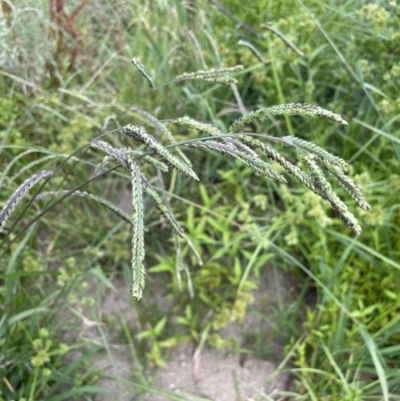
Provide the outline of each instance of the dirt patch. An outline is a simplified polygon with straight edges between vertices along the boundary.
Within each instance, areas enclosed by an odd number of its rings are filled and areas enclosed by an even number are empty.
[[[152,386],[160,390],[163,394],[149,393],[143,398],[147,401],[158,401],[170,399],[167,393],[185,395],[184,399],[190,400],[192,396],[200,396],[214,401],[251,400],[266,400],[265,395],[279,400],[281,392],[289,390],[292,380],[287,368],[277,370],[283,358],[283,344],[279,321],[279,311],[289,308],[293,300],[293,280],[276,269],[271,268],[270,273],[263,281],[254,295],[255,301],[249,308],[243,322],[230,324],[221,331],[222,337],[235,339],[242,348],[254,350],[248,354],[229,354],[207,347],[197,354],[193,344],[182,344],[174,349],[169,356],[167,368],[152,372]],[[121,401],[136,400],[136,389],[132,383],[137,381],[137,371],[132,360],[132,355],[127,345],[122,343],[121,327],[117,324],[111,330],[102,323],[102,329],[109,342],[109,351],[96,359],[95,366],[111,379],[101,379],[99,385],[112,390],[113,398]],[[102,305],[98,305],[98,310],[105,311],[106,315],[115,317],[123,314],[125,320],[131,324],[136,321],[136,309],[129,293],[129,287],[122,279],[114,281],[117,292],[106,289]],[[94,327],[87,330],[86,337],[98,337],[98,331]],[[95,400],[100,401],[110,400],[109,395],[98,395]],[[263,350],[268,349],[267,356],[269,360],[265,360],[266,355],[258,355],[257,349]],[[256,337],[259,343],[257,347],[252,342]]]
[[[291,381],[288,373],[276,372],[276,363],[260,360],[247,360],[243,365],[237,355],[226,355],[222,352],[214,349],[207,349],[201,353],[199,378],[195,381],[193,377],[193,356],[190,347],[181,347],[170,360],[167,368],[159,371],[153,384],[160,389],[169,390],[178,394],[196,395],[216,401],[249,400],[265,400],[263,393],[275,398],[282,390],[286,390]],[[145,401],[159,401],[166,400],[165,396],[154,394],[147,394]]]

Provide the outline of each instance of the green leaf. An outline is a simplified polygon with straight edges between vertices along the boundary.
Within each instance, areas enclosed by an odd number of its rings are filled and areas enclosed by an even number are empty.
[[[154,328],[154,331],[157,336],[162,332],[167,322],[167,316],[164,316],[156,325]]]
[[[116,289],[110,280],[105,276],[103,271],[100,266],[98,266],[89,270],[89,273],[98,279],[109,288],[116,292],[118,291]]]

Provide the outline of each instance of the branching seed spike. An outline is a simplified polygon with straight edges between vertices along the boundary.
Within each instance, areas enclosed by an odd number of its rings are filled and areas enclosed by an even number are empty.
[[[237,81],[233,78],[228,75],[230,73],[239,71],[243,69],[243,66],[239,65],[232,67],[219,69],[201,70],[194,72],[190,73],[186,73],[179,75],[175,78],[176,81],[193,80],[200,80],[205,81],[222,84],[226,84],[237,83]]]
[[[154,89],[155,89],[155,85],[153,80],[150,76],[146,71],[144,67],[141,63],[137,58],[132,58],[131,62],[138,70],[141,74],[146,80],[151,88]]]
[[[127,159],[128,167],[131,173],[132,193],[132,210],[133,208],[132,220],[132,295],[135,299],[140,300],[145,286],[145,270],[144,261],[145,257],[144,236],[144,208],[142,183],[139,168],[134,162],[132,156],[128,155]]]
[[[197,174],[188,166],[182,161],[167,150],[164,146],[157,142],[153,136],[148,134],[143,128],[136,126],[132,125],[128,125],[123,128],[124,134],[132,138],[141,142],[151,149],[152,151],[160,157],[168,164],[180,171],[189,176],[197,181],[199,181]]]
[[[15,209],[17,205],[21,200],[24,195],[38,182],[43,179],[52,175],[54,171],[46,170],[34,175],[23,182],[11,196],[4,206],[0,213],[0,230],[2,230],[8,219]]]
[[[343,125],[348,125],[342,116],[332,111],[326,109],[319,106],[302,103],[290,103],[288,104],[281,104],[253,111],[235,121],[230,127],[230,131],[236,132],[242,128],[246,124],[256,119],[263,121],[269,116],[280,115],[297,115],[307,117],[323,117]]]

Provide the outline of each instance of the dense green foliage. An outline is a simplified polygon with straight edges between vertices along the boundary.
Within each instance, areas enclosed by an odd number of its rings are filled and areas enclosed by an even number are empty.
[[[337,191],[359,218],[363,231],[357,238],[334,215],[326,201],[292,181],[287,185],[257,177],[239,162],[201,149],[185,150],[202,183],[191,182],[176,171],[161,176],[168,203],[193,246],[202,254],[202,267],[187,245],[177,245],[150,202],[145,205],[147,269],[150,278],[138,312],[139,326],[112,315],[94,323],[85,316],[95,317],[102,287],[113,288],[113,280],[122,276],[130,286],[131,227],[91,198],[64,194],[19,205],[0,237],[0,400],[59,400],[105,392],[97,383],[98,371],[89,368],[95,355],[109,348],[110,339],[106,337],[101,326],[121,327],[118,334],[130,345],[136,366],[165,366],[167,350],[183,340],[230,350],[238,346],[219,332],[227,323],[240,320],[252,302],[252,292],[273,265],[295,274],[305,290],[298,293],[301,312],[286,316],[282,327],[296,380],[292,400],[330,400],[399,399],[400,265],[400,168],[400,63],[400,9],[395,2],[333,1],[253,1],[251,7],[237,0],[219,2],[233,14],[229,17],[208,1],[100,1],[87,4],[75,22],[83,40],[73,70],[69,68],[77,37],[70,36],[61,48],[48,17],[48,3],[31,0],[0,18],[1,47],[0,66],[0,208],[23,181],[39,171],[58,168],[55,175],[44,184],[40,181],[31,191],[83,190],[115,203],[130,180],[129,174],[111,164],[98,169],[102,156],[86,144],[100,135],[118,149],[128,144],[119,127],[146,122],[142,109],[167,122],[177,142],[198,138],[198,132],[172,123],[173,119],[186,115],[226,132],[242,112],[284,103],[314,103],[342,114],[350,125],[345,129],[325,120],[296,117],[271,117],[265,122],[254,121],[248,131],[275,137],[293,135],[309,141],[350,162],[350,174],[361,188],[373,210],[363,212],[340,187]],[[180,74],[213,68],[232,67],[241,64],[245,70],[237,73],[237,91],[226,85],[183,80],[173,85],[162,85]],[[131,64],[131,57],[139,59],[158,88],[154,91]],[[102,343],[91,342],[81,333],[93,323],[102,335]],[[316,305],[306,305],[302,298],[307,291],[316,293]],[[69,342],[69,332],[76,332],[76,318],[83,320],[82,330]],[[149,384],[139,368],[135,381],[145,387]],[[159,296],[174,303],[169,310],[158,302]],[[286,146],[283,151],[293,160],[298,160],[295,152]],[[85,292],[94,284],[96,300]],[[143,163],[144,172],[152,174],[152,165]],[[259,348],[247,351],[263,355]],[[300,316],[305,315],[303,326],[299,326]],[[282,32],[284,40],[272,30]]]

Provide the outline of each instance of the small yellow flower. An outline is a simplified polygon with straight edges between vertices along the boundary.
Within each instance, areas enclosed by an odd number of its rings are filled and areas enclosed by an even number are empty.
[[[378,105],[379,109],[385,113],[388,113],[392,111],[393,109],[392,105],[388,100],[384,99],[378,103]]]
[[[393,66],[390,71],[391,75],[394,77],[399,77],[400,75],[400,63],[398,63],[394,65]]]
[[[287,234],[284,238],[288,246],[297,245],[298,243],[298,237],[296,232],[292,230],[289,234]]]
[[[216,333],[213,333],[209,338],[208,340],[209,344],[218,349],[222,349],[222,348],[226,347],[226,341],[223,339],[222,339],[220,335]]]
[[[394,174],[392,174],[389,178],[389,190],[399,191],[400,189],[400,175]]]
[[[70,293],[67,298],[69,302],[70,301],[72,303],[73,303],[77,302],[77,298],[75,294],[71,293]]]
[[[371,182],[371,178],[368,172],[363,172],[365,173],[358,174],[354,176],[354,180],[357,185],[363,190],[365,190],[366,185],[370,183]]]
[[[213,324],[213,329],[218,330],[227,325],[231,320],[231,312],[229,307],[225,305],[215,317]]]
[[[38,338],[34,340],[33,339],[32,345],[35,350],[37,350],[41,348],[42,346],[42,339]]]
[[[231,313],[231,320],[234,321],[241,321],[243,318],[245,314],[247,305],[243,300],[236,300],[233,306]]]
[[[49,331],[45,328],[41,328],[39,331],[39,336],[40,338],[44,338],[49,336]]]
[[[359,212],[363,217],[363,219],[364,223],[373,226],[379,226],[383,224],[386,216],[386,212],[378,206],[377,206],[375,207],[374,207],[370,210],[368,212],[363,210]]]
[[[46,340],[45,346],[45,350],[47,351],[51,348],[53,341],[51,340]]]
[[[246,303],[247,304],[253,303],[254,301],[254,297],[251,293],[247,292],[240,292],[238,295],[238,297],[241,301]]]
[[[65,285],[65,283],[69,281],[70,277],[69,276],[64,268],[60,268],[59,270],[59,274],[57,277],[57,285],[61,287]]]
[[[87,296],[83,297],[81,301],[82,303],[82,304],[86,305],[90,307],[94,305],[95,304],[95,300],[91,297],[85,297]]]
[[[68,351],[69,353],[69,346],[64,343],[60,343],[58,351],[59,355],[63,355],[67,353]]]
[[[31,362],[34,367],[39,367],[43,365],[50,360],[49,355],[46,350],[41,350],[37,352],[37,354],[33,357],[31,358]]]
[[[267,197],[264,195],[260,195],[262,194],[254,196],[253,200],[254,204],[260,208],[262,210],[266,210],[267,202]]]
[[[42,375],[45,377],[47,377],[51,375],[52,373],[52,371],[50,369],[46,368],[45,367],[42,371]]]
[[[66,265],[70,268],[74,268],[76,264],[76,259],[74,257],[70,257],[65,261]]]

